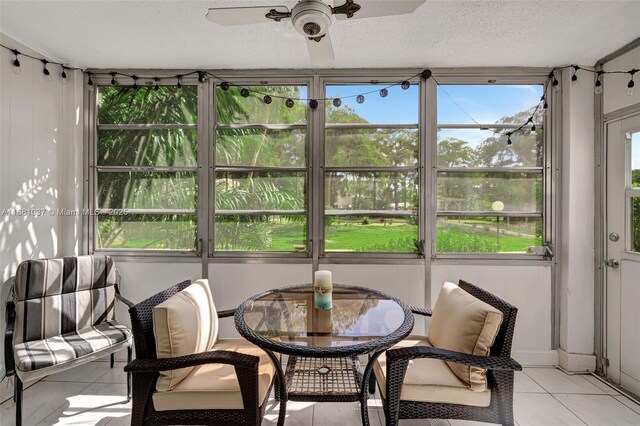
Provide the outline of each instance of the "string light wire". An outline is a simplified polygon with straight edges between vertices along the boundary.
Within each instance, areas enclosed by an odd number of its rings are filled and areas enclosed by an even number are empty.
[[[387,97],[388,89],[399,86],[404,90],[408,89],[410,85],[409,81],[419,77],[425,80],[432,79],[444,94],[474,123],[483,131],[492,131],[495,135],[507,136],[508,144],[511,145],[511,136],[521,131],[527,126],[531,126],[531,131],[535,132],[535,117],[542,105],[543,109],[547,109],[548,90],[550,85],[558,89],[559,83],[556,73],[562,70],[572,68],[573,72],[570,80],[576,84],[578,71],[596,74],[595,85],[595,90],[600,93],[602,84],[601,77],[606,74],[627,74],[631,77],[627,84],[628,93],[632,94],[635,83],[634,76],[640,69],[606,71],[583,68],[577,65],[569,65],[552,68],[544,85],[543,94],[530,117],[517,128],[502,131],[494,130],[477,122],[443,87],[432,74],[430,70],[426,69],[410,77],[396,83],[389,84],[381,88],[345,96],[328,98],[294,98],[287,96],[268,93],[234,84],[208,71],[196,70],[168,77],[148,76],[138,76],[115,71],[107,72],[90,72],[83,68],[68,66],[63,63],[49,60],[21,52],[17,49],[0,44],[1,47],[11,52],[14,56],[12,63],[15,68],[20,68],[19,56],[39,61],[43,64],[43,71],[47,77],[51,77],[46,65],[56,65],[61,67],[61,78],[66,79],[66,70],[82,71],[88,78],[87,84],[91,90],[94,86],[93,78],[100,76],[110,76],[112,84],[117,76],[129,78],[133,81],[132,87],[137,90],[139,88],[137,83],[139,79],[152,80],[154,84],[154,89],[158,90],[160,82],[175,81],[178,88],[182,87],[182,78],[197,75],[199,83],[203,84],[210,77],[220,82],[220,87],[224,90],[234,87],[238,87],[245,98],[248,93],[259,94],[266,105],[270,104],[274,98],[284,100],[287,107],[292,108],[296,101],[307,105],[312,109],[316,109],[319,103],[328,102],[339,108],[342,104],[342,99],[355,98],[359,103],[363,103],[368,95],[376,93],[383,98]]]

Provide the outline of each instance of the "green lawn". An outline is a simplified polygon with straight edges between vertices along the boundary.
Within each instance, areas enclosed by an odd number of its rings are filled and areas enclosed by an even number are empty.
[[[412,225],[405,222],[399,222],[391,224],[382,224],[372,219],[370,224],[366,225],[359,223],[340,221],[335,221],[330,225],[326,227],[325,244],[326,251],[351,251],[374,252],[412,252],[416,250],[415,243],[418,238],[418,230],[417,225]]]
[[[382,223],[372,218],[367,225],[359,221],[334,220],[326,226],[325,247],[327,251],[344,252],[358,251],[363,252],[416,252],[415,243],[418,239],[417,226],[397,219],[394,223]],[[498,246],[495,223],[478,221],[448,222],[438,222],[437,245],[437,252],[469,252],[473,253],[494,252],[524,252],[528,246],[541,245],[541,238],[534,236],[534,229],[515,226],[502,228]],[[186,238],[189,232],[183,223],[180,227],[186,233],[181,240],[177,234],[176,224],[157,222],[152,224],[128,222],[109,248],[174,248],[188,250],[192,248],[189,244],[193,240]],[[304,224],[300,222],[272,222],[268,228],[269,238],[257,238],[253,240],[271,242],[268,246],[258,247],[263,250],[288,252],[294,251],[294,247],[305,245]],[[248,250],[247,246],[229,244],[217,248],[228,250]],[[251,232],[250,228],[238,229],[239,233]],[[164,235],[164,238],[153,238],[152,235]],[[255,234],[257,228],[252,228]]]

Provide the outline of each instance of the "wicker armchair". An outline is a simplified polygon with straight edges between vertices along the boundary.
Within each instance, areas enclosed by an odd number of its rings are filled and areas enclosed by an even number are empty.
[[[511,348],[517,311],[515,307],[484,290],[467,282],[460,280],[459,287],[478,299],[502,312],[503,318],[488,356],[472,355],[434,347],[428,344],[393,348],[386,352],[386,374],[376,374],[381,391],[384,411],[387,425],[397,425],[399,419],[435,418],[470,420],[508,425],[513,425],[513,392],[514,372],[522,369],[520,365],[511,358]],[[436,359],[462,365],[486,369],[487,390],[491,396],[486,395],[486,404],[475,404],[484,406],[463,405],[459,403],[430,402],[401,399],[403,384],[407,385],[406,373],[410,362],[419,359]],[[412,310],[417,315],[431,316],[432,312],[427,309],[416,308]],[[482,393],[468,390],[469,395],[473,398]],[[386,383],[381,383],[381,378],[386,379]]]
[[[154,332],[153,308],[190,286],[191,281],[184,281],[165,290],[134,306],[129,310],[136,352],[136,359],[125,367],[126,371],[131,372],[133,376],[133,395],[131,425],[143,425],[174,424],[259,425],[263,418],[269,394],[273,385],[273,379],[267,383],[268,389],[264,387],[265,383],[260,376],[259,368],[264,368],[264,360],[262,356],[255,356],[231,350],[216,350],[215,346],[209,351],[169,358],[157,359]],[[198,368],[207,365],[223,364],[233,366],[241,394],[242,408],[234,409],[196,409],[186,408],[157,410],[154,394],[158,395],[157,384],[161,372],[173,371],[190,367]],[[235,310],[217,311],[217,318],[233,317]],[[260,398],[266,392],[267,397]],[[241,339],[228,339],[236,341]]]

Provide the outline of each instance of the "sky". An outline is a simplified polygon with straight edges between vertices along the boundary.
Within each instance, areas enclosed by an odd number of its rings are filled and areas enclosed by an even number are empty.
[[[640,170],[640,132],[632,133],[632,147],[631,151],[632,153],[632,157],[631,161],[633,170]]]
[[[474,120],[482,124],[494,123],[503,117],[509,116],[538,104],[543,92],[543,85],[440,85],[438,89],[438,123],[472,124]],[[382,98],[378,92],[384,85],[343,85],[327,87],[326,97],[341,97],[343,106],[347,105],[353,108],[356,113],[371,123],[400,124],[414,124],[418,122],[418,114],[419,94],[417,85],[412,85],[407,91],[398,86],[389,88],[387,97]],[[439,138],[454,137],[469,141],[473,146],[490,136],[491,131],[444,129],[439,132]],[[367,94],[364,103],[358,104],[355,98],[342,98],[342,97],[375,90],[375,93]]]

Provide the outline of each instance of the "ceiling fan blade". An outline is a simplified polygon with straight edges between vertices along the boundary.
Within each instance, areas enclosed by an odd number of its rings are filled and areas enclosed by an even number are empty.
[[[396,15],[411,14],[421,5],[427,1],[425,0],[354,0],[355,3],[362,7],[349,19],[346,14],[336,14],[335,17],[339,20],[369,18]],[[334,7],[344,4],[346,0],[334,0]]]
[[[288,14],[290,10],[285,6],[279,6],[238,7],[226,8],[213,8],[209,9],[206,18],[211,21],[224,26],[228,26],[274,22],[274,20],[264,16],[274,9],[277,12]]]
[[[330,37],[328,33],[319,41],[320,42],[306,38],[309,54],[312,64],[318,66],[324,66],[334,61],[334,54],[332,45]]]

